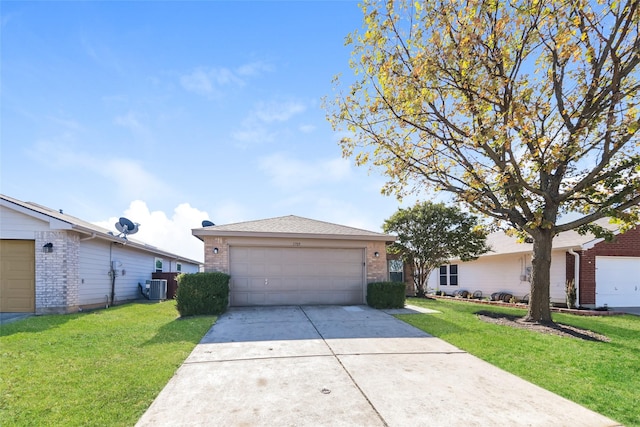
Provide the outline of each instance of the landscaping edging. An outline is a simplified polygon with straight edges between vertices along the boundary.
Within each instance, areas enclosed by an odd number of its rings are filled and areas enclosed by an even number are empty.
[[[525,309],[529,306],[523,303],[510,303],[499,301],[478,300],[455,297],[435,295],[428,295],[427,298],[470,303],[479,304],[500,306],[501,307],[509,307]],[[592,310],[580,309],[571,309],[555,307],[551,307],[551,311],[555,312],[585,316],[599,316],[622,315],[626,313],[615,311]]]

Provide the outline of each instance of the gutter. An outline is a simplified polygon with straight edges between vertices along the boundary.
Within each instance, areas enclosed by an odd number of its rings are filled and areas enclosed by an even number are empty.
[[[580,294],[579,290],[580,280],[580,254],[574,251],[573,248],[569,248],[568,253],[574,256],[575,261],[574,264],[574,279],[576,290],[576,307],[580,307]]]
[[[93,239],[97,237],[95,231],[94,233],[90,233],[92,234],[88,237],[80,239],[80,241],[85,241]]]

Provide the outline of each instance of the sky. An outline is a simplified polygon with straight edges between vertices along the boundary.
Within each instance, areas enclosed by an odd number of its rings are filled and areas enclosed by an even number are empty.
[[[362,14],[356,1],[165,1],[39,2],[2,0],[1,6],[0,153],[0,193],[47,206],[115,231],[114,224],[122,215],[141,225],[136,239],[182,256],[201,261],[204,257],[202,242],[190,234],[205,219],[220,224],[294,215],[380,232],[383,221],[409,202],[380,194],[385,177],[342,157],[338,142],[342,136],[332,130],[322,106],[323,97],[334,97],[332,78],[339,73],[346,84],[353,75],[349,67],[350,49],[344,45],[345,36],[362,26]]]

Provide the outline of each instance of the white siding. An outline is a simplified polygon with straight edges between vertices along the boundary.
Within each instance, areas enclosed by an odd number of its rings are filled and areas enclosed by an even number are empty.
[[[138,287],[138,283],[145,284],[146,280],[150,280],[155,269],[155,261],[156,255],[135,250],[126,246],[114,245],[113,250],[112,258],[116,263],[115,267],[117,271],[115,295],[116,293],[116,301],[135,299],[140,296]]]
[[[530,293],[530,282],[521,279],[526,273],[526,267],[531,267],[531,254],[504,254],[506,255],[484,256],[474,261],[453,263],[458,264],[458,286],[439,286],[439,269],[434,270],[429,277],[429,288],[434,290],[439,288],[450,295],[457,290],[465,290],[472,292],[479,290],[483,292],[483,297],[487,297],[496,292],[508,292],[519,298]],[[550,275],[550,289],[551,301],[560,303],[565,301],[566,260],[564,251],[553,251]]]
[[[154,267],[155,255],[117,244],[111,244],[110,242],[93,239],[81,242],[80,259],[80,283],[79,287],[80,305],[100,304],[107,301],[111,294],[110,262],[114,260],[114,268],[116,272],[115,289],[115,303],[140,298],[138,283],[145,284],[146,280],[150,280]]]
[[[109,274],[109,242],[95,239],[80,242],[79,261],[79,274],[80,278],[79,291],[79,305],[87,305],[103,303],[107,304],[110,294],[111,284]]]
[[[49,223],[29,216],[3,206],[0,206],[0,238],[5,239],[20,239],[35,240],[35,231],[48,231],[50,228]]]

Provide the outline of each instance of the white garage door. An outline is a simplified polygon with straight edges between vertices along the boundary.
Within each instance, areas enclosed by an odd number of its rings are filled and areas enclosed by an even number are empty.
[[[326,304],[347,305],[364,303],[365,293],[364,282],[364,249],[285,248],[244,247],[230,247],[231,302],[232,306]]]
[[[596,306],[601,307],[605,305],[612,307],[633,307],[640,306],[640,258],[628,257],[596,257]]]

